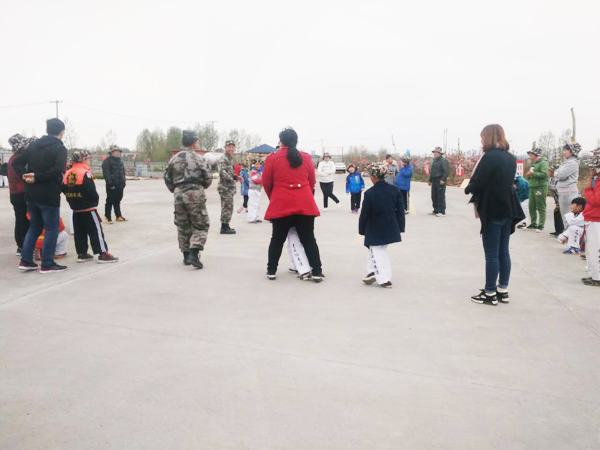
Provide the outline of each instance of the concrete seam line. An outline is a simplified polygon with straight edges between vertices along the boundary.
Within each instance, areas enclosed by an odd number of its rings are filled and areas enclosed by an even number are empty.
[[[396,369],[386,367],[374,366],[348,361],[343,361],[292,353],[269,349],[212,340],[163,332],[104,323],[58,317],[30,314],[18,311],[4,311],[0,310],[0,313],[7,313],[18,314],[36,318],[85,324],[156,335],[179,339],[184,339],[216,345],[232,347],[249,350],[266,352],[291,357],[357,367],[375,370],[395,373],[457,383],[521,393],[564,400],[575,401],[587,404],[600,405],[600,402],[545,393],[528,391],[527,390],[463,380]]]

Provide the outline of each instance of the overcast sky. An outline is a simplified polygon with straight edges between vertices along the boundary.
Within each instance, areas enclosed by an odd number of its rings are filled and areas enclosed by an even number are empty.
[[[448,147],[455,147],[459,138],[463,149],[479,148],[479,133],[487,123],[501,123],[515,150],[525,152],[544,130],[558,132],[571,127],[570,107],[576,108],[578,140],[586,151],[595,147],[600,134],[600,59],[600,0],[541,0],[331,1],[163,1],[137,0],[105,1],[30,0],[5,2],[0,30],[2,94],[0,104],[0,137],[3,147],[14,132],[45,134],[45,120],[54,115],[54,105],[47,102],[58,98],[61,118],[68,117],[74,124],[81,145],[95,145],[110,128],[118,135],[118,144],[134,149],[136,136],[145,127],[191,126],[196,122],[214,121],[217,129],[242,128],[261,135],[265,143],[275,145],[280,128],[291,125],[299,132],[301,149],[320,152],[322,138],[324,147],[364,145],[373,150],[390,146],[393,133],[398,152],[424,153],[443,142],[443,129],[448,128]],[[40,102],[37,106],[10,108],[3,107]]]

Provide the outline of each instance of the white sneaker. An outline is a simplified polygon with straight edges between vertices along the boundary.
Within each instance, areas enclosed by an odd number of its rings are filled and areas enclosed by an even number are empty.
[[[447,215],[442,213],[438,213],[437,212],[436,217],[444,217]]]
[[[328,211],[328,209],[329,208],[325,207],[324,206],[323,211]]]
[[[341,202],[338,202],[337,205],[338,208],[341,208]]]

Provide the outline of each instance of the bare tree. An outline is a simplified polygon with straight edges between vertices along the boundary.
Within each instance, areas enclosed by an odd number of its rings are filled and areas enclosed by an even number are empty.
[[[556,137],[552,131],[548,131],[543,133],[542,133],[537,141],[537,147],[541,149],[544,156],[546,156],[551,161],[554,154],[557,146],[556,143]]]
[[[78,140],[78,136],[75,130],[73,122],[69,118],[65,117],[63,121],[65,125],[65,131],[62,139],[65,145],[68,150],[72,150],[77,147]]]
[[[115,144],[118,138],[116,133],[111,129],[110,129],[101,140],[99,146],[100,150],[105,151],[107,151],[111,145]]]

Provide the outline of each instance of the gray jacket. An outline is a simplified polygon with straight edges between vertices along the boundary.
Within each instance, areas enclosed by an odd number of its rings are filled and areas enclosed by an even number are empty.
[[[449,165],[447,160],[442,156],[438,158],[433,158],[431,163],[430,174],[429,182],[434,182],[442,181],[446,182],[447,178],[449,174]]]
[[[396,179],[398,175],[399,171],[399,165],[397,164],[388,164],[387,167],[389,171],[389,173],[385,178],[385,180],[388,184],[395,185]]]
[[[559,193],[574,192],[578,192],[578,186],[577,184],[579,176],[579,162],[577,158],[571,157],[563,162],[554,174],[554,176],[557,182],[556,188]]]

